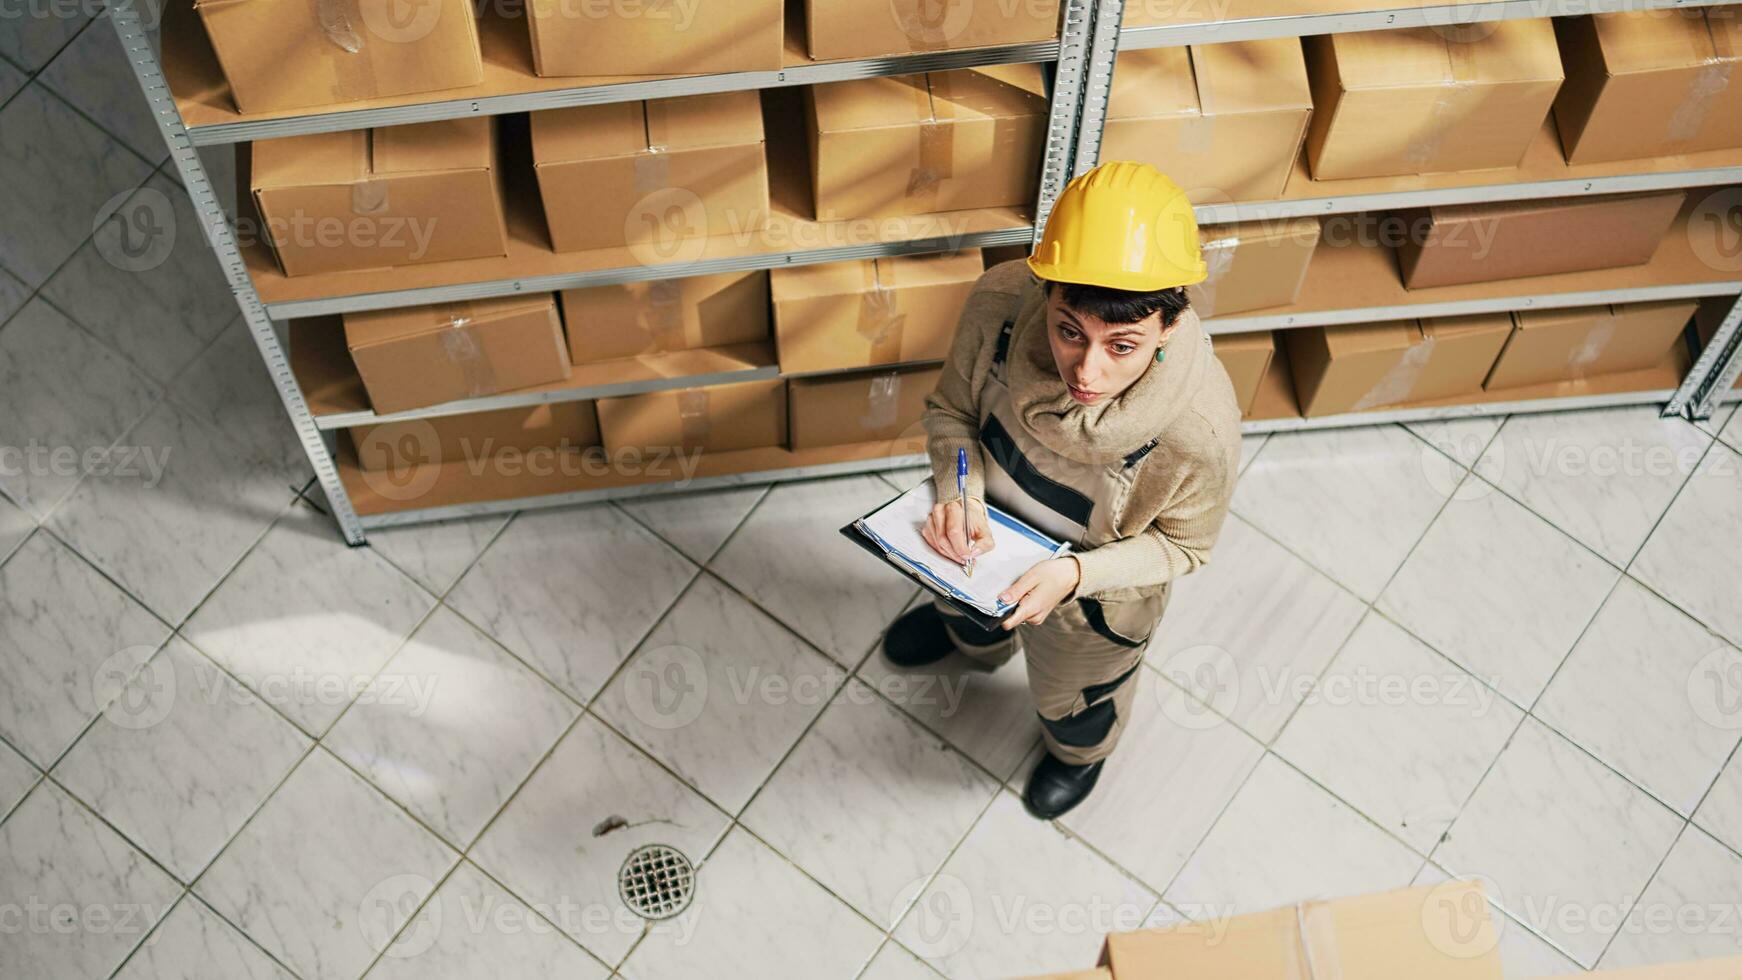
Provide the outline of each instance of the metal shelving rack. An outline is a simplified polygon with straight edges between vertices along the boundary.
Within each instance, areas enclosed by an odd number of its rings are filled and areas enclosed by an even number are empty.
[[[1096,164],[1118,48],[1138,48],[1636,9],[1641,0],[1504,0],[1151,27],[1123,27],[1123,0],[1063,0],[1059,40],[984,49],[796,65],[780,70],[592,84],[415,104],[186,125],[134,0],[116,0],[109,15],[190,197],[346,540],[360,545],[367,529],[682,489],[855,473],[920,464],[922,456],[886,457],[708,476],[677,485],[647,484],[359,516],[338,474],[336,430],[385,419],[369,411],[314,414],[288,358],[288,319],[306,316],[711,273],[1031,242],[1069,178]],[[256,139],[639,99],[799,85],[1023,61],[1055,63],[1054,89],[1034,223],[955,235],[720,257],[677,266],[633,265],[375,293],[263,302],[196,148]],[[1202,224],[1434,204],[1742,183],[1742,152],[1706,168],[1554,174],[1528,181],[1331,194],[1279,201],[1207,205],[1197,208]],[[1627,404],[1665,404],[1665,414],[1705,417],[1742,372],[1742,307],[1739,300],[1676,389],[1405,409],[1348,416],[1249,422],[1247,431],[1272,431]],[[1742,293],[1742,281],[1675,286],[1645,286],[1450,303],[1221,318],[1209,321],[1213,332],[1470,312]],[[499,395],[386,417],[391,421],[778,375],[777,367],[751,364],[741,371]],[[1737,0],[1644,0],[1649,7],[1700,6]]]

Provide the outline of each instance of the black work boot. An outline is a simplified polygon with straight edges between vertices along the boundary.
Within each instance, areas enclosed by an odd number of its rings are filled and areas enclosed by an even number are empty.
[[[956,648],[946,629],[943,617],[932,605],[926,604],[913,609],[902,616],[887,629],[883,644],[884,654],[893,665],[909,668],[926,665],[942,659]]]
[[[1030,776],[1023,797],[1025,806],[1032,815],[1043,820],[1051,820],[1069,811],[1087,797],[1097,782],[1104,760],[1085,765],[1074,765],[1063,762],[1047,752],[1037,764]]]

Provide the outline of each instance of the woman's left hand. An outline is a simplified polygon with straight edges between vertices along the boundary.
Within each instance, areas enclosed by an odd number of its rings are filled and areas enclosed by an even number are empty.
[[[1017,607],[1002,623],[1002,628],[1011,629],[1022,624],[1039,624],[1068,596],[1076,589],[1080,581],[1080,567],[1076,559],[1069,555],[1037,563],[1021,576],[999,597],[1003,602],[1017,602]]]

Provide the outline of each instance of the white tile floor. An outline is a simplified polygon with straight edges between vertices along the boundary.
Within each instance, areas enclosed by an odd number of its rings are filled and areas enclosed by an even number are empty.
[[[121,74],[101,69],[114,46],[104,23],[12,17],[0,26],[0,239],[0,446],[112,450],[100,468],[25,456],[0,475],[0,977],[55,978],[869,977],[998,976],[1089,964],[1103,930],[1480,874],[1507,912],[1502,945],[1513,977],[1742,951],[1742,652],[1742,414],[1695,426],[1632,410],[1248,438],[1243,482],[1214,563],[1181,586],[1148,656],[1136,717],[1093,798],[1056,825],[1032,821],[1015,796],[1039,740],[1020,660],[990,674],[950,661],[922,672],[893,671],[875,652],[879,630],[915,593],[836,538],[833,529],[916,474],[761,487],[383,532],[364,550],[340,545],[268,384]],[[701,862],[699,896],[685,915],[651,928],[621,910],[614,877],[628,851],[668,843]],[[116,251],[109,214],[157,191],[169,200],[175,245],[145,269]]]

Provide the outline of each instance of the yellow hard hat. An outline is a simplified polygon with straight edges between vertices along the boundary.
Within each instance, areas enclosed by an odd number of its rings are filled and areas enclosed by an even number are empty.
[[[1026,264],[1041,279],[1064,283],[1086,284],[1130,291],[1146,292],[1202,282],[1208,274],[1200,252],[1197,225],[1191,203],[1181,188],[1151,164],[1115,161],[1104,163],[1072,180],[1058,199],[1048,219],[1043,237]]]

